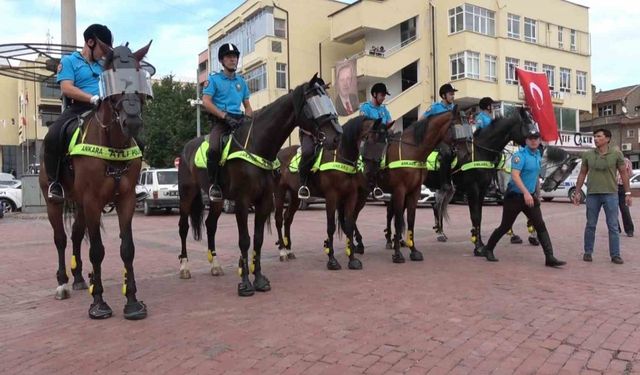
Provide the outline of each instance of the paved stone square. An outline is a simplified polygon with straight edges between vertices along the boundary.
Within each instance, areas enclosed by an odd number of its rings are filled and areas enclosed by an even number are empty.
[[[12,214],[0,220],[0,374],[145,374],[402,374],[625,374],[640,373],[640,243],[637,238],[621,237],[624,265],[614,265],[609,261],[603,212],[600,221],[593,264],[581,261],[585,208],[555,201],[542,206],[558,257],[569,262],[563,270],[546,268],[541,248],[528,245],[511,245],[505,238],[496,248],[497,264],[471,256],[467,206],[452,205],[447,243],[436,243],[431,209],[418,209],[416,243],[425,255],[425,262],[391,263],[391,253],[383,247],[384,206],[367,205],[359,223],[367,246],[362,271],[347,271],[342,239],[337,241],[343,271],[326,271],[322,243],[325,236],[325,215],[322,206],[298,213],[294,224],[293,245],[298,260],[281,263],[274,245],[276,234],[266,234],[263,267],[274,290],[243,299],[236,294],[237,234],[234,215],[222,215],[218,232],[218,254],[227,274],[216,278],[209,274],[205,243],[188,240],[192,280],[178,279],[178,215],[134,216],[135,264],[140,299],[150,308],[147,320],[130,322],[121,317],[124,299],[120,293],[122,271],[115,215],[104,216],[106,255],[104,264],[105,298],[114,310],[112,319],[92,322],[86,314],[91,300],[86,291],[73,291],[70,300],[55,301],[57,258],[48,221],[44,215]],[[486,206],[483,233],[485,241],[500,219],[500,206]],[[521,236],[527,235],[523,216],[514,227]],[[90,270],[87,242],[82,250],[86,273]],[[637,225],[640,211],[636,205],[631,209]]]

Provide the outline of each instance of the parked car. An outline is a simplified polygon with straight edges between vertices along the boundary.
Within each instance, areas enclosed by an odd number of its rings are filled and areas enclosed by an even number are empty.
[[[148,169],[141,172],[140,178],[136,187],[136,195],[146,193],[147,197],[142,202],[145,215],[150,215],[154,210],[161,209],[165,209],[168,213],[174,208],[179,208],[178,171],[176,168],[168,168],[166,169]]]
[[[418,206],[432,206],[435,202],[435,193],[429,189],[424,185],[421,185],[421,194],[418,202]],[[391,193],[384,192],[383,198],[377,201],[381,201],[388,202],[391,200]],[[367,201],[375,201],[377,200],[373,199],[371,193]]]
[[[540,195],[543,201],[548,202],[552,201],[554,199],[567,198],[571,202],[576,192],[577,173],[570,175],[570,176],[554,190],[550,192],[541,191]],[[586,184],[583,184],[582,188],[581,197],[581,204],[586,200],[586,192],[587,194]],[[579,167],[575,169],[579,171]]]
[[[2,209],[3,213],[10,212],[15,212],[21,210],[22,206],[22,194],[21,181],[17,180],[17,184],[11,185],[13,186],[0,185],[0,209]]]
[[[631,189],[640,189],[640,172],[638,172],[631,176],[630,181],[630,185]]]

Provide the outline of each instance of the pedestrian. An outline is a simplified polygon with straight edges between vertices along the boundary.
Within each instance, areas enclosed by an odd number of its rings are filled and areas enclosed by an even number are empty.
[[[596,148],[582,153],[582,164],[575,188],[575,192],[580,192],[585,179],[588,175],[587,185],[586,210],[587,221],[584,233],[584,251],[583,260],[591,263],[595,239],[595,232],[600,210],[603,206],[608,230],[610,260],[615,264],[624,264],[620,251],[619,231],[617,214],[618,208],[618,193],[616,177],[616,169],[620,174],[623,184],[624,200],[626,205],[631,207],[631,197],[629,181],[629,177],[625,168],[623,156],[620,151],[610,146],[611,134],[609,130],[601,128],[594,131],[594,141]],[[574,194],[573,203],[579,206],[581,194]]]
[[[617,173],[618,194],[619,208],[620,212],[622,216],[623,226],[625,233],[628,237],[633,237],[634,233],[634,225],[631,216],[629,208],[625,201],[625,196],[624,183],[620,174],[621,173]],[[627,172],[627,176],[631,176],[633,170],[631,160],[624,156],[624,167]],[[619,230],[620,233],[620,227]]]

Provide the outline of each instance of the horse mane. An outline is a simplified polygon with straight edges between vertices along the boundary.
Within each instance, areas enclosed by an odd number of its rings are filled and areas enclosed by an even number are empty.
[[[519,116],[516,114],[508,117],[498,117],[492,121],[490,125],[482,129],[476,134],[474,134],[478,140],[491,139],[495,138],[498,132],[502,131],[506,128],[511,128],[516,122],[520,121]]]
[[[371,120],[370,118],[363,116],[358,116],[348,120],[343,127],[343,132],[341,142],[348,147],[352,146],[356,143],[360,134],[362,130],[363,126],[365,120]]]
[[[426,119],[421,119],[415,122],[409,126],[406,130],[407,131],[411,129],[414,131],[414,137],[416,144],[421,144],[430,124],[432,119],[442,116],[444,114],[450,113],[450,111],[446,111],[448,112],[444,112],[431,116],[427,117]]]

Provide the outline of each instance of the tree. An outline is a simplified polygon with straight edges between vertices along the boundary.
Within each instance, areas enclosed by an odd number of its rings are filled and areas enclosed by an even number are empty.
[[[196,136],[196,109],[188,104],[188,99],[195,98],[195,84],[175,81],[171,74],[153,83],[154,99],[148,102],[143,113],[144,127],[144,138],[145,144],[144,159],[151,166],[159,168],[164,167],[173,167],[174,158],[179,156],[184,146],[188,141]],[[203,134],[207,134],[207,130],[203,128]],[[202,120],[207,119],[203,114]],[[202,121],[204,125],[207,121]]]

